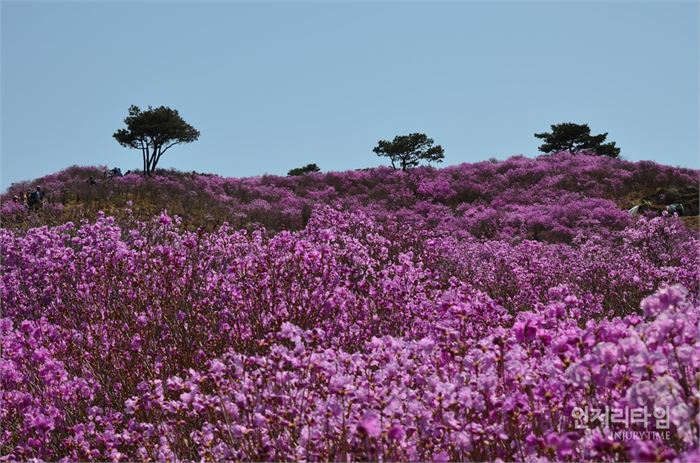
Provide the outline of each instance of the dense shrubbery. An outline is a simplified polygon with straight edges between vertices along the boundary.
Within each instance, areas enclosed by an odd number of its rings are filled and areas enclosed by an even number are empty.
[[[71,168],[57,174],[14,186],[1,199],[3,203],[0,218],[6,228],[25,229],[41,224],[58,225],[67,221],[79,222],[81,218],[95,219],[99,210],[114,214],[131,199],[136,217],[146,220],[164,209],[183,218],[186,224],[213,230],[225,222],[238,229],[258,222],[271,231],[301,229],[308,218],[308,209],[318,204],[325,204],[346,210],[363,209],[378,219],[399,217],[421,227],[439,227],[450,233],[464,233],[499,239],[533,239],[557,242],[569,242],[579,233],[620,230],[629,224],[629,216],[622,210],[657,189],[698,184],[698,171],[663,166],[648,162],[632,163],[603,157],[561,154],[536,158],[515,157],[503,162],[485,162],[455,166],[442,169],[418,168],[405,172],[384,168],[341,173],[311,174],[295,177],[266,176],[240,179],[190,173],[164,172],[149,180],[133,175],[99,181],[98,185],[88,185],[90,176],[100,177],[103,168]],[[48,192],[51,206],[38,213],[18,213],[5,207],[13,195],[33,188],[39,184]]]
[[[698,239],[674,217],[630,219],[609,201],[610,193],[632,188],[607,174],[603,165],[586,170],[576,159],[566,158],[556,180],[548,160],[521,159],[405,174],[383,170],[338,174],[312,174],[299,179],[267,178],[237,180],[179,174],[148,181],[127,177],[93,190],[97,195],[134,201],[88,222],[0,230],[0,251],[3,258],[0,381],[0,454],[4,460],[164,460],[187,459],[300,460],[632,460],[697,459],[700,442],[700,251]],[[180,218],[163,213],[141,221],[137,201],[195,185],[194,193],[215,204],[230,204],[233,224],[210,230]],[[641,431],[658,429],[650,425],[577,426],[575,409],[604,408],[669,409],[668,439],[645,438]],[[645,182],[651,167],[602,159],[626,182]],[[658,167],[654,182],[697,182],[697,172]],[[56,175],[55,188],[84,192],[81,169]],[[275,230],[240,226],[256,219],[279,221]],[[587,205],[571,216],[557,201]],[[638,432],[624,441],[614,434],[622,430]],[[534,221],[540,214],[560,214],[549,221]],[[25,213],[8,206],[2,217]],[[301,223],[303,205],[314,208]],[[43,220],[42,212],[22,220]]]

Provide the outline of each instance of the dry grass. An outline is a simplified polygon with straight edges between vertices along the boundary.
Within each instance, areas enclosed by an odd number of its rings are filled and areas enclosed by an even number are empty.
[[[696,232],[700,233],[700,216],[688,216],[686,217],[681,217],[681,219],[686,226],[690,229],[695,231]]]

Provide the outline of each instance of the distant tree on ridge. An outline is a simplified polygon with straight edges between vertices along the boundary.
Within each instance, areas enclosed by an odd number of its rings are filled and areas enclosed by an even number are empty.
[[[311,163],[301,167],[295,168],[288,171],[288,176],[297,176],[304,175],[310,173],[320,172],[320,169],[317,164]]]
[[[619,156],[620,152],[620,148],[615,146],[615,142],[604,143],[608,134],[591,135],[590,127],[586,124],[577,124],[569,122],[551,125],[551,133],[547,132],[534,134],[535,137],[545,141],[538,149],[545,153],[551,153],[561,151],[568,151],[574,153],[582,152],[615,158]]]
[[[138,106],[132,105],[129,109],[129,114],[124,120],[126,127],[115,132],[113,136],[120,145],[142,151],[143,165],[143,176],[150,176],[155,170],[162,155],[173,146],[180,144],[193,142],[199,138],[200,132],[182,119],[177,111],[165,106],[161,106],[157,108],[148,107],[147,111],[142,111]]]
[[[421,161],[434,162],[441,162],[444,158],[444,149],[439,145],[433,146],[434,140],[421,133],[412,133],[412,134],[401,136],[396,136],[392,141],[380,140],[377,145],[372,151],[380,157],[389,157],[393,168],[397,170],[399,166],[404,171],[409,168],[417,166]]]

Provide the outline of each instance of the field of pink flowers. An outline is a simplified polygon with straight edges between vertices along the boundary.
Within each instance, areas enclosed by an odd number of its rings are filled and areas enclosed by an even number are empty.
[[[661,187],[698,185],[699,171],[581,156],[559,155],[534,159],[523,158],[401,173],[384,169],[289,178],[232,179],[176,173],[145,180],[131,175],[90,188],[83,180],[95,170],[76,168],[39,180],[53,197],[41,212],[26,212],[2,196],[1,259],[0,460],[141,460],[508,461],[698,461],[700,441],[700,241],[677,217],[630,217],[623,208],[634,194]],[[165,194],[169,210],[147,216],[149,203]],[[95,204],[112,206],[110,214],[93,211]]]
[[[438,169],[423,167],[406,172],[383,168],[313,174],[295,177],[264,176],[251,178],[227,178],[211,175],[165,171],[149,180],[134,174],[108,180],[103,178],[104,168],[74,167],[43,178],[14,185],[0,199],[0,218],[5,228],[26,230],[41,225],[57,225],[86,218],[94,221],[101,210],[115,215],[131,201],[133,216],[146,221],[164,209],[183,218],[185,226],[192,229],[202,227],[212,232],[225,222],[236,228],[249,228],[251,224],[262,224],[269,231],[298,230],[304,227],[313,208],[321,204],[345,211],[363,210],[378,220],[399,220],[415,228],[438,230],[454,235],[503,240],[522,239],[569,243],[580,233],[618,231],[631,223],[626,211],[655,190],[698,185],[698,170],[675,168],[646,161],[634,163],[604,157],[560,154],[533,159],[517,156],[498,162],[487,161]],[[11,201],[12,195],[33,190],[38,184],[48,193],[48,200],[41,211],[31,213]],[[90,176],[97,178],[98,185],[90,186],[87,182]]]

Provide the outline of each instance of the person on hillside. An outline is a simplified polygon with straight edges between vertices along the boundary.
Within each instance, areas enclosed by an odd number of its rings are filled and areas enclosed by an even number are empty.
[[[684,214],[684,209],[683,204],[679,203],[674,203],[667,206],[666,209],[668,211],[669,215],[672,215],[676,214],[679,216],[683,216]]]
[[[26,204],[29,210],[35,210],[39,208],[40,201],[39,196],[36,191],[31,191],[26,194]]]
[[[644,213],[650,210],[652,206],[650,202],[650,201],[646,200],[646,199],[641,201],[641,203],[628,210],[629,214],[633,216],[636,216]]]
[[[37,186],[35,191],[29,193],[27,201],[27,205],[29,209],[33,210],[37,210],[41,208],[45,194],[41,187]]]
[[[108,170],[105,174],[107,179],[112,179],[116,177],[122,177],[123,175],[120,168],[116,167],[115,168]]]

